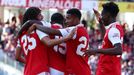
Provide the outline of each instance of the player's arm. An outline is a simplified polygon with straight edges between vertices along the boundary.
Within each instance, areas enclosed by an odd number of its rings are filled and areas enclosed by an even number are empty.
[[[31,27],[33,23],[38,23],[36,24],[42,25],[42,22],[35,20],[29,20],[23,24],[21,28],[18,32],[16,36],[16,38],[19,37],[24,30],[28,30],[29,28],[30,27]]]
[[[61,32],[59,30],[51,28],[44,26],[42,26],[36,23],[35,23],[29,28],[28,33],[29,35],[33,30],[37,29],[45,33],[52,35],[57,35],[62,36]]]
[[[122,53],[122,46],[121,45],[122,41],[120,37],[120,33],[119,30],[115,29],[117,28],[114,28],[110,29],[108,34],[108,38],[114,47],[113,48],[101,49],[91,49],[86,51],[86,52],[84,53],[89,55],[98,53],[112,55],[121,55]]]
[[[98,53],[102,54],[113,55],[121,55],[122,53],[122,48],[120,43],[118,43],[114,45],[114,48],[102,49],[90,49],[85,51],[85,54],[90,56],[91,55],[98,54]]]
[[[24,63],[26,62],[24,57],[22,57],[22,48],[21,48],[19,40],[18,39],[17,44],[15,52],[16,51],[15,57],[17,61]]]
[[[37,32],[41,40],[44,44],[48,46],[53,46],[65,42],[73,38],[74,35],[75,34],[76,29],[73,29],[70,34],[65,37],[63,37],[58,39],[51,39],[48,36],[44,36],[48,34],[44,34],[44,33],[42,33],[41,31],[36,32]],[[44,35],[43,34],[44,34]],[[42,36],[43,35],[43,36]]]
[[[17,61],[24,63],[26,62],[24,57],[20,56],[22,55],[21,52],[21,47],[17,47],[16,49],[16,53],[15,57]]]
[[[99,23],[99,26],[101,34],[101,38],[105,38],[104,37],[106,30],[103,22],[100,14],[97,10],[93,9],[95,15]]]

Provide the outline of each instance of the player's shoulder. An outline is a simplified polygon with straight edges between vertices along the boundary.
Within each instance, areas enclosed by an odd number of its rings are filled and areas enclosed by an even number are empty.
[[[77,24],[77,30],[80,31],[87,31],[83,24],[79,24],[78,26]]]
[[[78,26],[77,29],[77,35],[82,36],[87,36],[88,35],[88,31],[87,30],[84,26]]]
[[[56,24],[52,24],[51,27],[52,28],[57,28],[55,29],[63,28],[62,25],[55,23]]]
[[[115,31],[113,32],[117,31],[121,31],[122,33],[123,29],[122,25],[118,22],[115,22],[111,24],[111,26],[110,30],[112,30],[112,32]]]

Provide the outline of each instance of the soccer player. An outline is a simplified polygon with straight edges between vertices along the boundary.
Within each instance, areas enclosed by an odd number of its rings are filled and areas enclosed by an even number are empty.
[[[66,23],[68,27],[64,29],[61,29],[57,30],[46,27],[40,26],[42,25],[35,24],[30,27],[28,32],[30,32],[36,28],[44,32],[49,34],[60,35],[62,34],[63,37],[67,36],[72,30],[73,28],[77,27],[77,32],[74,38],[73,36],[73,39],[69,40],[65,43],[67,43],[66,61],[66,70],[65,75],[91,75],[90,68],[87,62],[88,58],[85,56],[83,56],[84,52],[82,52],[88,48],[89,37],[86,29],[83,24],[80,24],[81,14],[81,13],[78,9],[72,8],[73,9],[69,9],[67,12],[66,17]]]
[[[49,51],[48,49],[48,52],[49,56],[48,54],[49,59],[50,73],[50,75],[64,75],[65,69],[65,63],[66,59],[65,55],[66,51],[66,43],[60,43],[62,44],[56,45],[51,47]],[[63,15],[59,13],[54,13],[51,17],[51,28],[58,29],[59,29],[63,28],[64,22],[65,21]],[[52,39],[56,38],[55,39],[61,38],[61,36],[54,36],[50,35],[50,38]]]
[[[25,55],[25,64],[24,75],[49,75],[49,69],[48,58],[48,54],[47,52],[48,46],[51,46],[62,43],[63,42],[70,39],[71,38],[70,35],[67,37],[59,39],[54,39],[54,40],[49,38],[48,35],[38,30],[36,30],[31,33],[32,34],[27,35],[27,32],[25,31],[24,30],[20,36],[19,36],[18,40],[18,44],[16,50],[17,55],[22,54],[18,52],[22,52],[19,50],[23,50],[23,51]],[[39,8],[35,7],[30,7],[25,13],[23,19],[23,24],[29,20],[36,20],[40,21],[44,18],[43,17],[41,14],[41,10]],[[42,25],[48,25],[47,23],[41,22]],[[16,56],[19,57],[21,56]]]
[[[121,59],[122,49],[123,37],[124,33],[122,27],[116,20],[116,17],[119,11],[118,5],[112,2],[108,2],[110,3],[106,3],[101,6],[103,6],[102,15],[101,13],[103,24],[106,26],[108,26],[106,30],[106,31],[102,44],[102,48],[100,49],[91,49],[87,50],[85,54],[90,55],[94,54],[99,53],[101,54],[99,60],[97,69],[96,74],[97,75],[121,75]]]

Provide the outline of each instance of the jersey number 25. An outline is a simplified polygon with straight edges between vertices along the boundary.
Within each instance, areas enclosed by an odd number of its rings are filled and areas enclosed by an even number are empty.
[[[35,38],[27,36],[28,35],[24,35],[21,39],[21,41],[23,44],[23,48],[26,55],[27,55],[29,49],[30,50],[31,50],[35,48],[36,46],[36,42]]]

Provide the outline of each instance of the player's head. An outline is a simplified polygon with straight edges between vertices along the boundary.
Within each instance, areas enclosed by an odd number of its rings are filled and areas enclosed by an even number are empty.
[[[24,14],[23,19],[23,23],[22,23],[23,25],[26,21],[31,20],[37,20],[41,21],[43,18],[43,16],[41,14],[41,10],[37,7],[32,7],[28,8]]]
[[[103,20],[105,25],[108,25],[112,22],[110,21],[116,20],[116,17],[119,11],[119,9],[118,5],[113,2],[109,2],[102,5],[103,8],[101,16],[102,14],[102,20]]]
[[[81,13],[79,9],[73,8],[71,9],[69,9],[66,14],[66,22],[67,26],[74,26],[80,23],[81,15]]]
[[[51,24],[57,23],[63,25],[64,24],[64,20],[65,20],[63,15],[60,13],[54,13],[51,17]]]

